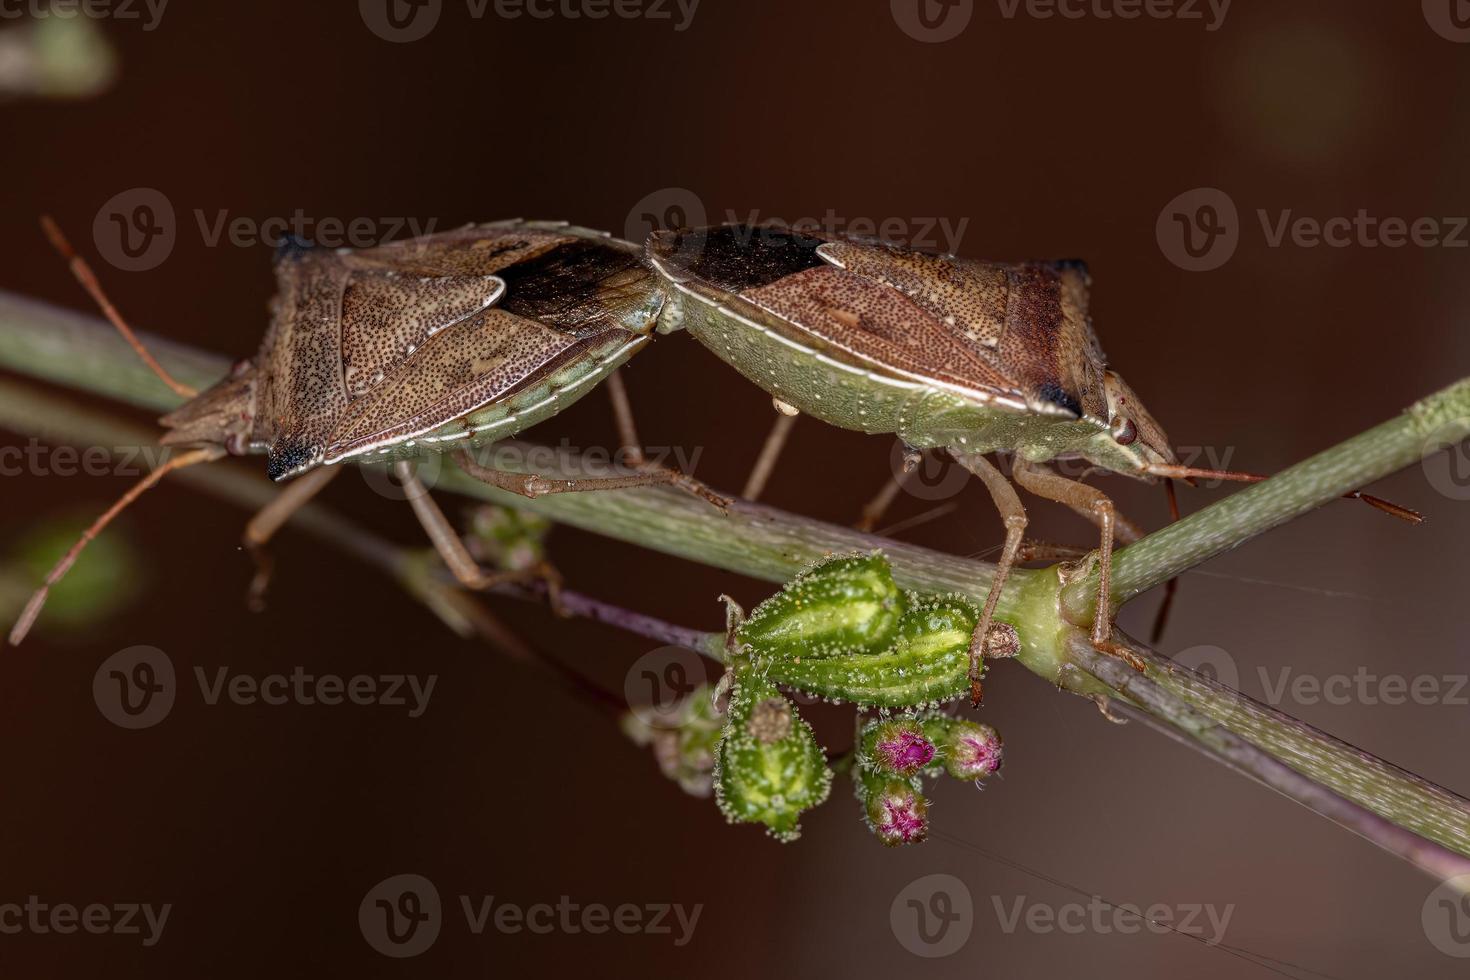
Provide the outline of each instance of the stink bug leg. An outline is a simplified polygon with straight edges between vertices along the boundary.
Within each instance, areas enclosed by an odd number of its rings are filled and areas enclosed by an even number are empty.
[[[777,420],[766,437],[761,450],[740,495],[748,501],[756,501],[763,492],[795,424],[799,411],[778,399],[772,400],[778,412]]]
[[[998,469],[981,454],[951,453],[958,463],[984,482],[1004,520],[1006,531],[1006,537],[978,624],[972,637],[969,650],[969,675],[972,693],[972,703],[978,706],[980,695],[980,678],[983,660],[995,609],[1005,582],[1014,563],[1028,522],[1026,511],[1014,489]]]
[[[646,473],[666,474],[669,483],[708,501],[723,511],[728,511],[729,500],[714,493],[702,482],[671,468],[647,460],[637,430],[629,397],[620,369],[612,372],[605,381],[613,406],[616,423],[625,456],[634,468]]]
[[[310,471],[291,483],[249,521],[242,538],[242,543],[254,562],[255,573],[248,590],[248,606],[253,611],[262,611],[273,569],[273,560],[266,546],[273,536],[298,511],[305,506],[330,482],[344,470],[341,466],[329,466]]]
[[[413,461],[403,460],[394,464],[394,471],[402,485],[407,499],[433,545],[457,581],[466,588],[478,591],[488,590],[504,585],[539,579],[546,584],[549,603],[558,614],[562,614],[560,597],[561,577],[549,564],[542,562],[523,570],[497,571],[486,570],[478,564],[415,472]]]
[[[554,493],[612,490],[659,485],[672,486],[702,498],[721,510],[727,510],[730,502],[693,478],[674,470],[654,465],[632,474],[601,477],[551,478],[539,475],[502,470],[479,463],[467,452],[462,451],[455,454],[456,463],[469,475],[491,486],[532,499]]]
[[[1110,498],[1095,488],[1063,477],[1045,467],[1017,457],[1012,470],[1016,483],[1038,496],[1061,503],[1097,524],[1101,532],[1099,550],[1099,589],[1091,636],[1093,646],[1101,652],[1120,658],[1137,670],[1143,671],[1146,665],[1132,651],[1112,641],[1111,564],[1113,545],[1116,538],[1126,544],[1138,540],[1143,534],[1138,527],[1118,513]]]

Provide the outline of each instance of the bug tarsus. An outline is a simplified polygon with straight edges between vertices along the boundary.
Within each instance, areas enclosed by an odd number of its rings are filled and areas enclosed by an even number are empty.
[[[173,378],[153,356],[107,297],[90,265],[76,252],[50,215],[42,215],[40,220],[43,230],[51,244],[68,264],[73,275],[92,298],[108,320],[119,332],[149,369],[177,394],[186,399],[196,397],[198,390]]]

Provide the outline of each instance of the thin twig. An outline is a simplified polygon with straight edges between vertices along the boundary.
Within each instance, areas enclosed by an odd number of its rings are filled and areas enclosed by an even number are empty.
[[[1470,859],[1387,820],[1365,806],[1335,792],[1275,758],[1196,709],[1118,659],[1098,653],[1085,636],[1078,632],[1069,643],[1074,661],[1147,712],[1155,726],[1165,722],[1168,729],[1188,736],[1206,751],[1226,764],[1400,857],[1437,878],[1447,879],[1470,872]],[[1128,643],[1136,653],[1152,652],[1133,641]]]
[[[723,514],[677,491],[649,488],[525,499],[503,493],[445,466],[438,487],[526,509],[602,535],[775,582],[785,582],[806,563],[830,553],[883,548],[901,586],[929,592],[960,591],[978,600],[988,592],[992,566],[742,502]],[[1341,492],[1347,484],[1363,485],[1394,462],[1416,458],[1470,426],[1470,382],[1420,402],[1405,419],[1396,420],[1277,477],[1200,511],[1120,553],[1120,588],[1130,595]],[[1342,744],[1227,689],[1182,682],[1166,668],[1154,666],[1147,677],[1225,731],[1386,820],[1464,855],[1470,853],[1470,802],[1364,754],[1344,753]],[[104,324],[0,292],[0,365],[149,408],[171,408],[178,401]],[[1055,569],[1014,572],[1002,595],[997,617],[1015,626],[1023,639],[1020,663],[1054,683],[1078,655],[1064,643],[1069,632],[1057,616],[1061,590]],[[85,428],[85,414],[62,400],[40,398],[31,390],[0,382],[0,426],[56,439],[59,416],[84,426],[77,441],[106,444],[105,430]],[[149,340],[161,363],[178,379],[203,386],[227,370],[223,359]],[[1079,693],[1117,697],[1132,676],[1101,681],[1090,678],[1072,684]],[[1366,832],[1398,854],[1404,849],[1366,824]],[[1357,466],[1343,459],[1366,453],[1371,463]],[[580,468],[575,458],[559,475],[575,476]],[[1075,621],[1084,606],[1073,602],[1066,610]]]

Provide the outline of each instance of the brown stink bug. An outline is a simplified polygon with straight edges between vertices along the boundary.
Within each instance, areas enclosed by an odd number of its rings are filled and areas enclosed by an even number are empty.
[[[634,246],[564,223],[512,221],[473,226],[366,249],[323,249],[288,242],[276,258],[277,292],[270,325],[258,353],[209,389],[198,393],[174,380],[152,358],[106,299],[89,268],[48,220],[47,231],[84,286],[152,369],[188,402],[162,418],[164,445],[186,449],[153,471],[96,521],[53,569],[27,605],[9,637],[17,645],[35,620],[51,586],[63,576],[89,541],[122,509],[171,470],[232,455],[264,453],[272,479],[298,478],[248,525],[244,543],[258,558],[271,535],[337,473],[342,462],[365,457],[393,462],[415,511],[456,578],[471,588],[487,588],[510,576],[480,569],[413,473],[409,457],[486,445],[544,420],[582,396],[648,342],[663,304],[663,293]],[[724,501],[684,474],[643,463],[637,448],[629,446],[638,471],[627,475],[567,480],[493,470],[461,454],[463,468],[501,488],[527,495],[672,483],[722,506]],[[632,433],[631,419],[620,418],[620,432]],[[253,590],[257,595],[265,582],[263,565]],[[614,397],[615,408],[626,413],[626,398]]]

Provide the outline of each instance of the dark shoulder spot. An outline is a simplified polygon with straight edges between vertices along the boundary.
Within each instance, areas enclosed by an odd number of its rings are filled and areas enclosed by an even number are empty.
[[[277,443],[270,448],[267,463],[267,476],[274,481],[279,481],[309,467],[317,458],[316,449],[310,444],[299,442],[282,442]]]
[[[502,268],[496,274],[507,283],[505,294],[498,305],[503,309],[520,316],[556,323],[574,330],[593,318],[599,309],[598,298],[608,280],[630,272],[651,295],[654,288],[652,274],[645,271],[635,254],[602,241],[587,239],[578,239],[560,245],[536,257]],[[621,288],[638,288],[630,282]]]
[[[1054,381],[1046,381],[1037,386],[1036,397],[1040,400],[1062,407],[1077,417],[1081,417],[1083,413],[1082,406],[1077,397],[1064,389],[1061,385]]]
[[[722,290],[738,293],[744,290],[766,285],[807,269],[827,264],[815,252],[824,241],[783,228],[746,225],[726,225],[712,228],[679,231],[663,247],[664,252],[699,279]]]

